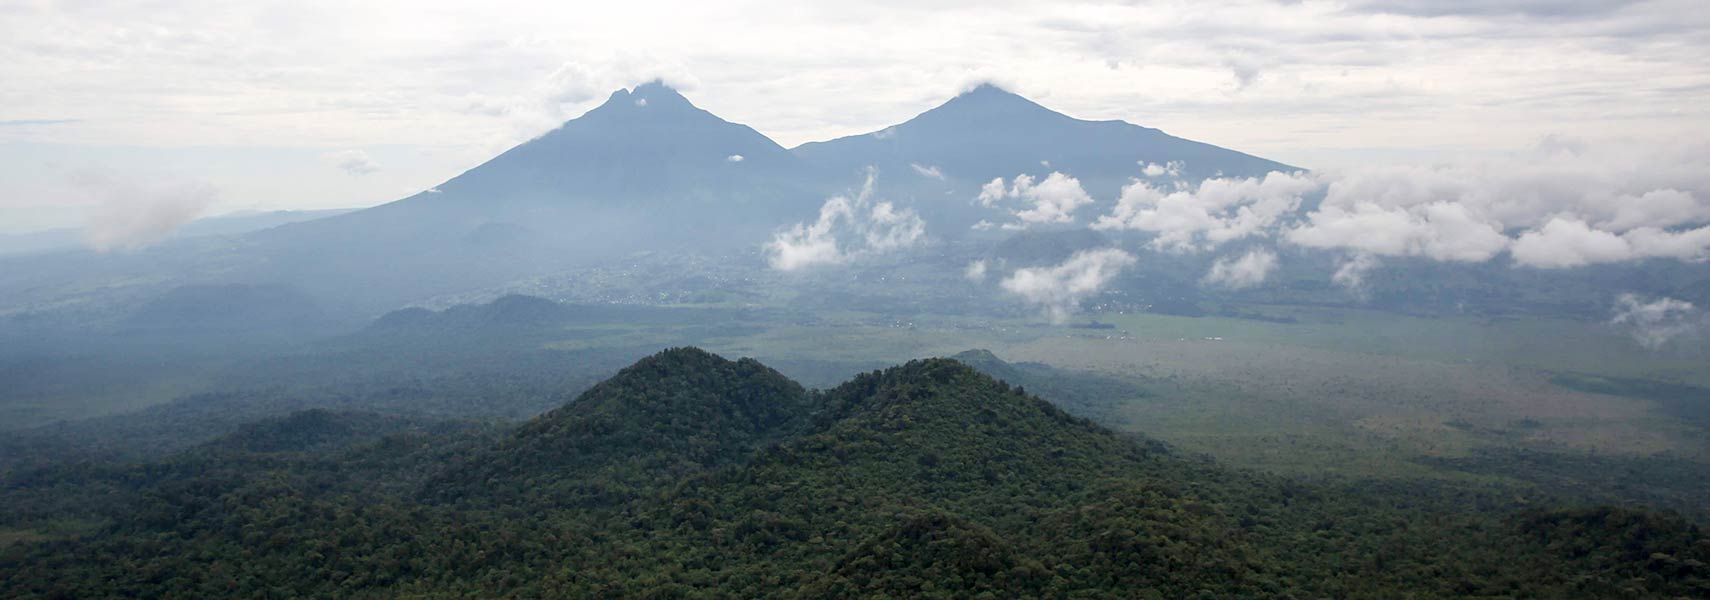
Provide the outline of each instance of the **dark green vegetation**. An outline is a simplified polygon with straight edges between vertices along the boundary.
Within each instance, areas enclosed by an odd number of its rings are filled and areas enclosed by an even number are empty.
[[[1685,384],[1630,378],[1593,376],[1578,374],[1563,374],[1551,381],[1566,388],[1587,392],[1632,398],[1656,403],[1661,412],[1701,427],[1710,427],[1710,389]]]
[[[355,413],[315,411],[263,422],[158,461],[42,465],[7,473],[3,490],[9,529],[59,532],[15,539],[0,552],[0,595],[8,597],[650,597],[665,598],[974,597],[1135,598],[1312,597],[1701,597],[1710,593],[1710,537],[1682,516],[1622,508],[1553,508],[1550,496],[1518,497],[1511,488],[1387,481],[1312,484],[1230,469],[1147,439],[1113,432],[951,359],[931,359],[864,374],[827,391],[808,391],[754,360],[728,361],[700,350],[680,348],[644,359],[564,405],[514,429]]]

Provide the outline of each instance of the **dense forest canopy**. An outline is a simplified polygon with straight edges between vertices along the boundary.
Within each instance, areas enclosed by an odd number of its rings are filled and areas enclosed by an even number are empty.
[[[762,364],[681,347],[645,358],[553,410],[515,427],[317,409],[267,420],[162,459],[131,463],[82,462],[13,469],[3,482],[9,525],[99,523],[58,539],[10,542],[0,552],[0,584],[6,597],[537,597],[1060,597],[1064,598],[1393,597],[1702,597],[1710,593],[1710,538],[1690,517],[1630,508],[1560,504],[1548,496],[1517,497],[1511,488],[1414,482],[1308,482],[1230,468],[1150,439],[1111,431],[953,359],[928,359],[863,374],[827,390],[808,390]]]

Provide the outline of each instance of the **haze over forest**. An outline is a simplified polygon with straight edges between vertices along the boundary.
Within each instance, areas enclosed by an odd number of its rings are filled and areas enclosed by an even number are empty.
[[[129,7],[28,3],[0,11],[0,78],[25,83],[0,95],[0,499],[0,589],[4,597],[1479,597],[1710,597],[1710,315],[1710,107],[1705,10],[1653,0],[1629,3],[1328,3],[757,6],[729,13],[696,6],[536,7],[477,17],[461,6]]]

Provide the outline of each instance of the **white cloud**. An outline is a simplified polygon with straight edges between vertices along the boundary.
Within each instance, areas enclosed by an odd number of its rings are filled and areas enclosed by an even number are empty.
[[[336,167],[353,176],[363,176],[378,172],[381,166],[366,153],[360,150],[344,150],[328,155],[328,159]]]
[[[1634,255],[1629,243],[1615,234],[1605,231],[1593,229],[1582,221],[1564,218],[1554,218],[1540,229],[1524,233],[1514,242],[1511,252],[1516,263],[1528,266],[1547,268],[1575,267],[1590,264],[1626,261]]]
[[[1227,257],[1217,260],[1202,280],[1204,284],[1235,290],[1252,288],[1261,285],[1277,265],[1277,256],[1269,250],[1256,249],[1232,260]]]
[[[1006,190],[1002,177],[995,179],[983,185],[976,201],[983,206],[992,207],[1005,203],[1015,205],[1009,209],[1016,221],[1001,225],[1008,229],[1023,229],[1036,224],[1059,223],[1071,223],[1075,221],[1074,212],[1082,206],[1093,203],[1093,199],[1082,187],[1078,179],[1062,173],[1053,171],[1044,180],[1036,182],[1031,175],[1018,175]]]
[[[916,163],[911,163],[911,167],[914,171],[922,176],[942,180],[946,178],[937,166],[926,166]]]
[[[1692,303],[1670,298],[1663,298],[1647,301],[1634,294],[1628,293],[1618,296],[1613,310],[1611,324],[1625,326],[1636,341],[1647,349],[1656,350],[1678,337],[1694,333],[1703,325],[1703,317]]]
[[[989,207],[993,207],[1008,196],[1003,177],[998,177],[984,184],[976,200],[982,206]]]
[[[1332,277],[1332,283],[1348,290],[1363,299],[1367,296],[1366,276],[1374,269],[1380,265],[1380,261],[1375,256],[1368,254],[1355,254],[1341,262]]]
[[[1203,251],[1237,239],[1274,236],[1302,248],[1345,252],[1354,258],[1340,266],[1332,281],[1358,292],[1365,272],[1381,257],[1421,257],[1437,261],[1481,263],[1508,253],[1517,267],[1564,268],[1656,258],[1701,262],[1710,259],[1710,153],[1694,145],[1596,146],[1549,138],[1534,152],[1503,159],[1425,167],[1379,167],[1310,174],[1273,172],[1262,178],[1208,178],[1192,188],[1177,180],[1170,190],[1138,178],[1123,188],[1114,208],[1094,222],[1094,229],[1153,232],[1152,249],[1175,252]],[[998,180],[982,189],[982,204],[1009,193]],[[1309,197],[1318,200],[1316,208],[1303,214],[1298,209]],[[1160,173],[1166,168],[1147,164],[1147,172]]]
[[[925,223],[912,209],[898,209],[888,201],[875,202],[873,198],[876,174],[870,170],[859,194],[853,199],[841,196],[831,198],[822,205],[817,220],[811,223],[798,223],[777,233],[764,247],[770,267],[778,270],[792,271],[824,264],[841,264],[865,255],[899,250],[915,246],[925,238]]]
[[[746,158],[740,154],[732,154],[726,157],[726,161],[734,163],[742,162]]]
[[[988,262],[983,259],[970,262],[964,271],[964,277],[970,281],[979,282],[983,282],[986,278],[988,270]]]
[[[1710,157],[1701,146],[1688,144],[1582,144],[1549,137],[1533,152],[1503,159],[1432,166],[1355,169],[1321,176],[1328,184],[1320,208],[1287,234],[1289,241],[1311,248],[1340,249],[1383,256],[1425,256],[1436,260],[1482,262],[1510,249],[1517,265],[1557,268],[1658,257],[1700,261],[1710,256],[1710,231],[1698,226],[1710,222]],[[1505,232],[1523,231],[1513,240]]]
[[[1670,227],[1690,223],[1710,221],[1710,202],[1700,202],[1690,193],[1672,189],[1656,189],[1637,195],[1625,194],[1608,204],[1612,205],[1601,211],[1605,219],[1599,226],[1616,232],[1642,227]]]
[[[1181,161],[1168,161],[1163,164],[1140,161],[1143,175],[1149,178],[1156,178],[1166,176],[1173,178],[1179,176],[1185,164]]]
[[[891,202],[879,202],[872,205],[865,222],[860,224],[858,219],[856,229],[864,238],[867,251],[885,252],[907,248],[924,238],[925,222],[911,209],[897,209]],[[858,199],[857,208],[864,204]]]
[[[1661,257],[1693,262],[1703,262],[1710,259],[1710,226],[1691,229],[1670,231],[1649,227],[1635,229],[1625,232],[1622,237],[1632,245],[1636,256],[1650,258]]]
[[[1094,229],[1144,231],[1158,234],[1151,243],[1154,248],[1178,252],[1210,249],[1229,241],[1257,235],[1266,235],[1278,219],[1296,210],[1303,196],[1319,189],[1320,183],[1308,174],[1273,172],[1262,178],[1212,178],[1204,180],[1195,188],[1166,192],[1143,180],[1136,180],[1124,187],[1112,213],[1099,218],[1093,225]]]
[[[1542,228],[1524,233],[1514,242],[1511,252],[1516,263],[1525,266],[1543,268],[1565,268],[1649,258],[1667,258],[1695,262],[1710,260],[1710,226],[1678,231],[1670,231],[1653,227],[1635,228],[1619,235],[1589,226],[1584,221],[1558,217],[1545,224]]]
[[[1000,286],[1009,293],[1019,296],[1025,303],[1041,308],[1049,319],[1057,323],[1063,322],[1078,309],[1082,301],[1099,291],[1123,270],[1137,262],[1133,255],[1116,248],[1079,251],[1061,264],[1049,267],[1021,268],[1000,282]]]
[[[1319,249],[1338,249],[1382,256],[1422,256],[1441,261],[1482,262],[1493,258],[1507,247],[1509,240],[1502,232],[1501,224],[1485,219],[1464,205],[1451,202],[1439,202],[1401,207],[1386,207],[1374,201],[1356,200],[1351,207],[1330,204],[1327,200],[1321,209],[1308,215],[1306,223],[1287,231],[1285,239],[1300,246]]]

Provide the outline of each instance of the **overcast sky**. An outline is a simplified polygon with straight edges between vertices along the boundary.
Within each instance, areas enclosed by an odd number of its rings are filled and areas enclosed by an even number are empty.
[[[930,108],[974,81],[991,80],[1073,117],[1128,121],[1309,168],[1472,160],[1533,148],[1549,135],[1582,143],[1698,143],[1710,138],[1710,14],[1703,0],[1628,3],[1539,0],[1356,2],[1149,3],[950,1],[722,3],[690,2],[524,3],[352,2],[0,2],[0,232],[80,225],[112,198],[189,187],[216,213],[247,208],[321,208],[378,204],[430,187],[599,103],[611,90],[663,76],[706,110],[757,129],[785,146],[879,129]]]

